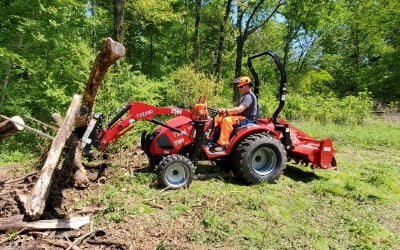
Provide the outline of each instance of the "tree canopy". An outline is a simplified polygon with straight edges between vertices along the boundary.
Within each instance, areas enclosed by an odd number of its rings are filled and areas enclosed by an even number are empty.
[[[29,114],[45,118],[68,103],[72,94],[81,91],[87,79],[92,63],[104,37],[112,36],[126,47],[127,55],[118,69],[110,74],[106,88],[109,96],[99,100],[104,103],[120,96],[121,92],[130,91],[131,95],[124,93],[123,97],[144,99],[133,92],[141,83],[132,83],[139,78],[148,89],[160,89],[166,93],[171,90],[164,84],[174,84],[178,72],[186,72],[188,66],[224,86],[226,91],[219,89],[213,93],[230,98],[234,96],[228,83],[236,75],[249,73],[245,67],[245,59],[255,53],[268,50],[276,52],[282,59],[288,73],[289,91],[304,95],[326,95],[342,97],[364,91],[370,92],[373,98],[385,103],[396,102],[400,99],[400,2],[393,0],[357,0],[353,1],[337,0],[285,0],[176,0],[154,1],[145,0],[129,1],[119,0],[111,1],[93,0],[87,1],[35,0],[31,1],[13,0],[0,1],[0,114]],[[272,70],[259,61],[259,70],[268,76]],[[165,99],[176,95],[166,94],[160,102],[177,103]]]

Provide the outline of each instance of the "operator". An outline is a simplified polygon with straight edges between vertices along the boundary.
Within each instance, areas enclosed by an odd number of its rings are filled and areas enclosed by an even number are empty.
[[[255,95],[251,90],[252,82],[250,78],[246,76],[242,76],[234,79],[233,83],[239,90],[241,97],[237,107],[232,108],[228,109],[223,109],[219,108],[217,111],[219,116],[216,120],[215,126],[220,126],[220,135],[217,141],[218,147],[215,148],[215,151],[221,151],[225,150],[226,146],[229,142],[230,136],[233,130],[233,126],[237,125],[254,124],[256,119],[257,111],[257,99]]]

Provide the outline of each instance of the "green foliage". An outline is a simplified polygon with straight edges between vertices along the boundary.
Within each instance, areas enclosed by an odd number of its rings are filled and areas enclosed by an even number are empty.
[[[14,163],[24,163],[32,160],[40,156],[42,152],[44,152],[49,145],[49,142],[42,138],[25,131],[21,131],[1,141],[0,146],[0,167],[3,166]],[[30,162],[30,166],[34,163]]]
[[[162,240],[156,248],[156,250],[166,250],[173,249],[165,242],[163,241]]]
[[[77,1],[33,1],[27,9],[24,1],[1,2],[0,20],[2,32],[0,39],[0,62],[0,80],[5,83],[2,87],[1,97],[1,113],[8,114],[27,114],[49,121],[51,112],[59,112],[66,109],[70,101],[71,96],[82,88],[87,76],[89,65],[89,59],[91,54],[89,40],[89,23],[83,12],[83,5]]]
[[[331,74],[325,70],[315,71],[317,70],[313,70],[308,72],[302,76],[299,82],[299,87],[295,90],[305,95],[316,94],[318,94],[325,95],[330,93],[333,92],[330,86],[333,80],[333,78]]]
[[[289,95],[282,116],[289,120],[312,120],[319,121],[323,123],[350,124],[361,124],[369,114],[372,107],[372,101],[368,93],[364,92],[360,92],[357,96],[347,96],[341,99],[333,96],[301,96],[298,94],[293,94]]]
[[[400,128],[396,122],[384,121],[370,118],[365,120],[362,125],[354,124],[346,125],[348,124],[343,124],[339,125],[331,123],[324,124],[322,131],[319,122],[306,121],[300,122],[302,121],[292,122],[296,125],[299,125],[304,131],[308,132],[313,136],[317,138],[325,137],[333,139],[337,145],[356,145],[368,148],[372,145],[375,147],[382,148],[390,147],[399,150],[400,148],[400,141],[397,136],[400,132]]]
[[[196,73],[192,66],[186,65],[171,74],[170,77],[171,78],[169,91],[167,93],[167,97],[173,105],[182,105],[191,107],[196,103],[198,98],[203,95],[207,96],[207,102],[210,107],[215,107],[225,103],[222,97],[223,85],[222,83],[217,83],[214,77],[207,75],[203,73]]]
[[[400,18],[399,5],[398,1],[377,1],[368,0],[364,1],[338,1],[331,5],[319,28],[319,39],[318,44],[320,49],[316,50],[318,54],[318,67],[327,70],[334,78],[334,91],[342,96],[350,94],[354,94],[366,88],[370,91],[372,91],[372,97],[388,102],[396,99],[399,92],[397,83],[399,79],[398,70],[393,70],[399,62],[392,60],[398,55],[399,39],[393,37],[393,32],[398,32],[398,26]]]
[[[159,81],[151,80],[139,72],[135,71],[131,71],[131,65],[122,64],[119,68],[114,70],[114,73],[112,68],[101,87],[97,96],[95,106],[96,111],[102,112],[106,115],[110,114],[113,118],[113,112],[119,111],[120,107],[132,101],[144,102],[153,105],[160,106],[169,105],[166,96],[167,95],[168,83],[165,79]]]

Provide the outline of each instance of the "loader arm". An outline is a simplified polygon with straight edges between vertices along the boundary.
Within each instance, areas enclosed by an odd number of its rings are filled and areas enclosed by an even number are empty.
[[[162,115],[183,116],[190,117],[191,113],[190,111],[174,107],[157,107],[147,104],[139,102],[130,102],[121,109],[114,118],[110,120],[104,128],[101,127],[102,119],[102,115],[98,113],[94,115],[87,128],[82,139],[84,146],[84,151],[89,152],[92,145],[101,151],[104,151],[110,143],[114,143],[122,136],[133,128],[136,121],[145,120],[163,126],[176,132],[185,134],[177,128],[172,127],[166,124],[154,119],[155,116]]]

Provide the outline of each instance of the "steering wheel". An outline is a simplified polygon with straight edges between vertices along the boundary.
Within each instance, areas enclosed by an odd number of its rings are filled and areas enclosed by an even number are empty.
[[[214,119],[218,114],[218,112],[216,108],[212,108],[208,107],[209,115]]]

